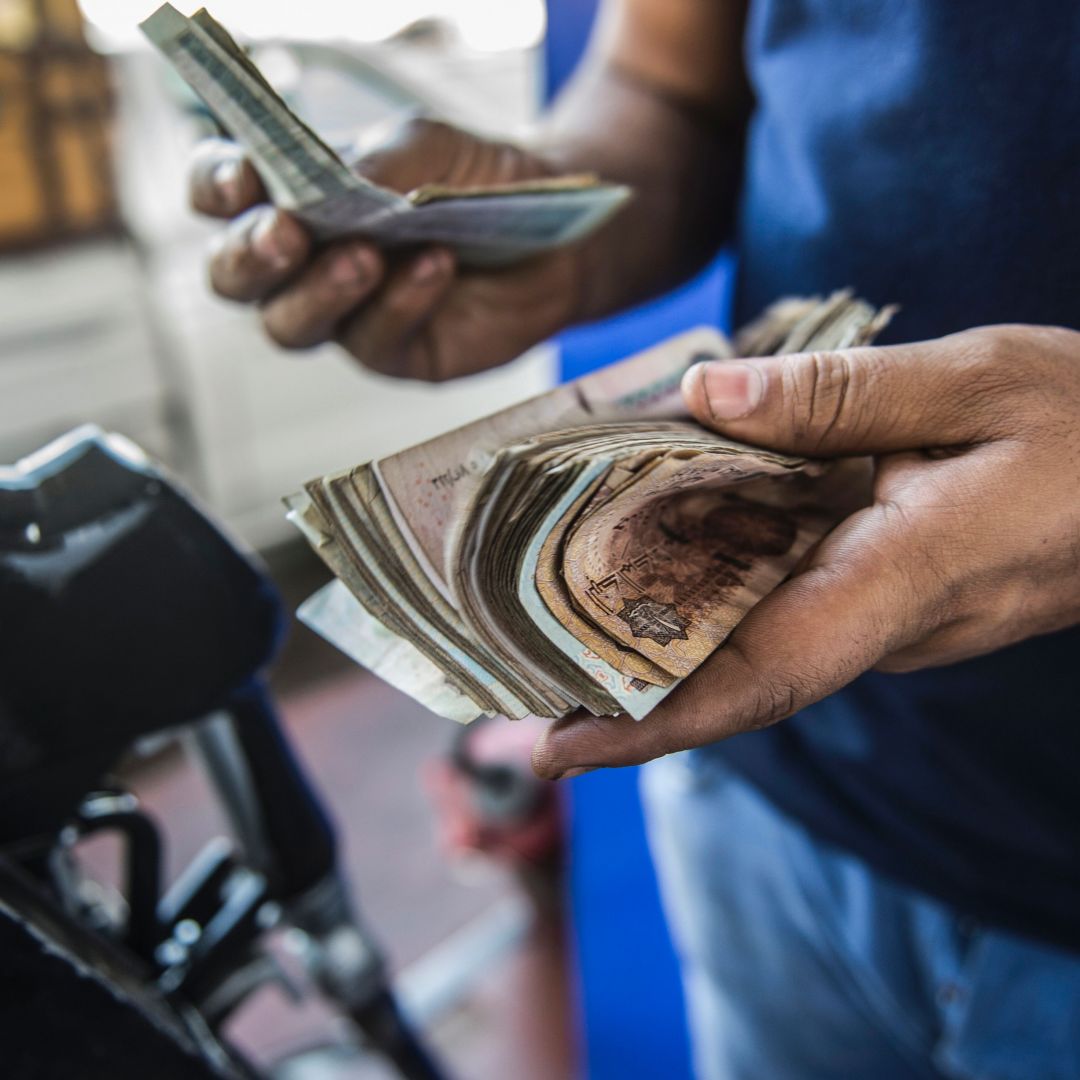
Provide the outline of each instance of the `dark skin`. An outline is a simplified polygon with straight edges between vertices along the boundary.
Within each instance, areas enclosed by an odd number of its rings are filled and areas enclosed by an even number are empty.
[[[196,211],[231,219],[210,260],[210,281],[216,292],[229,299],[258,303],[264,328],[283,347],[304,348],[335,339],[363,365],[391,375],[436,380],[465,375],[507,361],[567,325],[607,313],[668,288],[704,264],[719,243],[736,189],[740,144],[750,102],[741,67],[742,12],[740,5],[683,0],[627,0],[610,6],[587,63],[529,148],[489,141],[431,121],[412,119],[356,164],[359,172],[402,193],[430,181],[465,186],[587,171],[632,184],[638,196],[616,222],[588,242],[498,273],[459,272],[448,250],[432,249],[393,267],[372,245],[350,240],[316,252],[299,222],[270,206],[255,172],[234,144],[215,140],[199,148],[192,171],[191,200]]]
[[[774,449],[820,456],[870,454],[875,462],[874,504],[840,523],[787,582],[754,607],[722,648],[643,722],[576,715],[551,725],[532,756],[538,774],[554,779],[598,767],[633,764],[774,723],[843,686],[865,670],[906,671],[954,662],[1080,622],[1080,333],[1055,327],[1000,326],[916,344],[695,366],[683,385],[688,408],[703,423],[732,437]],[[285,347],[302,348],[333,339],[366,366],[393,375],[434,380],[456,377],[504,362],[571,323],[600,316],[667,289],[704,264],[722,239],[737,190],[742,142],[752,102],[741,60],[745,5],[731,0],[610,0],[585,66],[528,148],[483,140],[441,125],[415,121],[357,166],[367,175],[402,192],[425,182],[476,184],[587,170],[633,185],[638,195],[627,211],[586,242],[505,272],[462,273],[446,250],[430,249],[392,268],[372,246],[351,240],[316,252],[297,221],[269,207],[255,173],[231,144],[213,142],[201,150],[192,173],[192,202],[197,210],[232,220],[210,262],[211,283],[222,296],[258,304],[266,331]]]
[[[874,454],[874,503],[845,520],[824,539],[795,575],[754,607],[720,650],[642,722],[578,716],[553,724],[533,753],[538,773],[553,779],[601,766],[628,765],[767,726],[834,692],[868,669],[902,672],[953,663],[1080,622],[1080,332],[1058,328],[996,325],[917,344],[694,366],[683,381],[684,397],[697,420],[733,438],[795,453],[819,456]]]

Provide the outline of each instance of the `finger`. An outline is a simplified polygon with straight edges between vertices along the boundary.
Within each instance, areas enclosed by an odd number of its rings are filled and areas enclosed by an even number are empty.
[[[368,129],[354,147],[343,152],[343,157],[355,171],[381,185],[404,193],[426,184],[445,184],[453,186],[471,186],[480,178],[493,185],[548,173],[547,167],[537,156],[529,154],[520,147],[500,141],[491,141],[465,132],[443,121],[415,114],[403,120],[394,118],[388,124]]]
[[[211,285],[218,294],[228,299],[250,301],[261,299],[293,276],[307,260],[311,246],[307,233],[299,223],[287,213],[262,204],[231,222],[217,242],[211,256],[209,271]]]
[[[788,355],[739,362],[715,361],[694,365],[684,376],[683,391],[687,406],[699,421],[737,439],[790,452],[817,455],[875,453],[980,442],[998,432],[1017,396],[1011,391],[1022,386],[1022,365],[1010,363],[993,336],[980,330],[915,344]]]
[[[454,166],[467,159],[479,172],[487,163],[477,159],[490,146],[443,122],[415,114],[404,119],[393,119],[386,124],[369,129],[353,152],[345,154],[352,169],[367,179],[396,191],[407,192],[424,184],[448,182],[454,180]],[[473,152],[467,155],[460,154],[460,145],[467,140]]]
[[[594,717],[577,714],[553,724],[533,749],[533,768],[542,777],[556,780],[575,770],[636,764],[676,751],[699,746],[771,724],[834,692],[918,634],[919,610],[911,604],[911,585],[900,571],[884,569],[898,563],[884,556],[881,544],[858,544],[859,534],[873,526],[874,509],[856,515],[841,527],[849,536],[830,554],[823,545],[824,561],[781,586],[755,606],[712,657],[639,723],[625,717]]]
[[[230,141],[213,138],[202,143],[196,149],[189,173],[189,193],[192,208],[200,213],[216,217],[233,217],[266,198],[265,190],[255,170],[238,145]]]
[[[338,324],[355,307],[371,295],[381,282],[384,270],[383,260],[375,248],[364,242],[346,242],[321,253],[292,281],[265,304],[261,313],[264,327],[272,339],[285,348],[308,348],[332,338]]]
[[[432,378],[431,364],[436,359],[412,347],[423,327],[445,297],[454,279],[454,258],[446,249],[431,249],[421,254],[392,275],[379,295],[344,325],[339,336],[340,343],[365,366],[388,375],[417,378]]]

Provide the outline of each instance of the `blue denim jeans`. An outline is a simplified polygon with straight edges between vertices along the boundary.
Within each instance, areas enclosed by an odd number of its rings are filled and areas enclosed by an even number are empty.
[[[651,841],[665,906],[681,960],[697,1074],[703,1080],[1060,1080],[1080,1077],[1080,957],[1006,932],[971,925],[948,906],[881,877],[856,858],[819,841],[779,811],[711,751],[689,752],[655,762],[643,769],[643,788]]]

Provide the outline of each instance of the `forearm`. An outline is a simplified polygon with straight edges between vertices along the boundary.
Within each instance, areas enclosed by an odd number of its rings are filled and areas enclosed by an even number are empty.
[[[678,44],[665,43],[660,56],[653,56],[636,39],[646,27],[626,27],[625,9],[611,13],[586,63],[543,121],[536,138],[536,149],[561,172],[591,171],[631,186],[636,194],[628,207],[584,246],[578,320],[595,318],[660,293],[687,278],[705,264],[730,233],[741,171],[743,139],[750,101],[741,67],[729,59],[741,51],[741,15],[737,5],[719,5],[724,25],[709,27],[712,43],[728,41],[714,56],[679,57]],[[708,73],[694,78],[695,62]]]

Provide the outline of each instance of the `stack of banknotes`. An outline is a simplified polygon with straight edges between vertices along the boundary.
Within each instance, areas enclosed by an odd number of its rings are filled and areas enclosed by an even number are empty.
[[[385,249],[436,243],[452,248],[463,266],[505,266],[582,238],[610,218],[631,194],[625,186],[602,182],[593,175],[576,175],[465,189],[431,183],[404,195],[365,180],[288,107],[226,30],[202,8],[190,19],[166,3],[140,26],[207,106],[225,130],[244,147],[275,204],[298,215],[318,241],[361,234]]]
[[[868,498],[864,462],[814,462],[731,442],[689,420],[678,388],[684,371],[697,361],[853,346],[870,342],[890,316],[843,292],[828,298],[781,301],[729,342],[713,329],[694,329],[622,362],[394,455],[315,480],[286,501],[292,519],[338,579],[303,604],[300,617],[359,662],[439,714],[464,723],[484,714],[559,717],[582,707],[597,715],[644,716],[719,647],[748,610],[788,575],[811,545]]]

